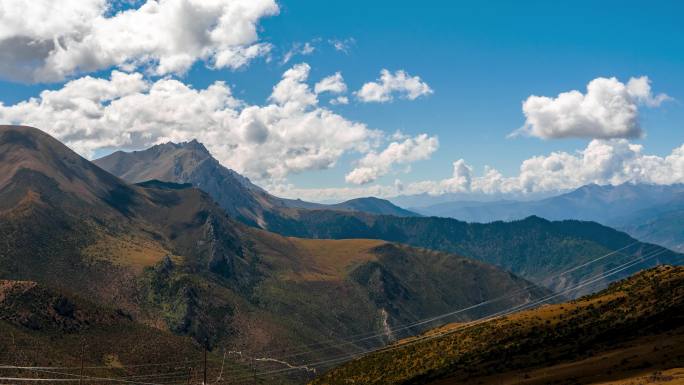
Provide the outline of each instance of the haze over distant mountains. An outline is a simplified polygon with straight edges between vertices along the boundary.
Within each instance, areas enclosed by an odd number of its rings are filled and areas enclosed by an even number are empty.
[[[663,185],[631,184],[627,183],[615,186],[611,185],[600,186],[594,184],[583,186],[571,192],[539,200],[527,201],[497,201],[489,202],[455,201],[447,202],[421,207],[420,211],[426,214],[452,217],[471,222],[490,222],[496,220],[516,220],[532,215],[540,216],[550,220],[571,219],[599,221],[603,223],[612,222],[633,212],[669,202],[684,192],[684,184]]]
[[[639,239],[659,244],[680,252],[684,252],[684,193],[679,193],[670,201],[632,212],[624,217],[617,218],[614,223],[617,228],[621,229]]]
[[[470,222],[486,223],[498,220],[511,221],[534,215],[552,220],[573,219],[594,221],[623,230],[640,239],[682,251],[684,247],[684,184],[664,185],[630,184],[615,185],[586,185],[568,193],[540,200],[528,201],[506,201],[484,202],[460,201],[448,202],[412,209],[423,214],[454,218]]]

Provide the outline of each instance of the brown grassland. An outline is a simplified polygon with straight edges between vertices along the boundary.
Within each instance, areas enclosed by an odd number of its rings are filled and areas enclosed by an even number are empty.
[[[628,381],[640,377],[666,381],[679,381],[681,371],[675,369],[684,367],[684,267],[662,266],[642,272],[630,278],[612,285],[602,292],[566,303],[547,306],[488,321],[450,325],[423,338],[404,340],[393,346],[345,364],[316,379],[313,384],[548,384],[571,384]]]

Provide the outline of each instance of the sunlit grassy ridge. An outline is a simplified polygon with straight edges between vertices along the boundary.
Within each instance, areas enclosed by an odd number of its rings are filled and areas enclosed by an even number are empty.
[[[251,230],[259,240],[256,251],[268,256],[281,272],[283,279],[308,281],[325,280],[343,280],[354,267],[377,258],[372,249],[387,242],[379,240],[356,239],[346,240],[320,240],[289,237],[285,238],[272,233],[256,230]],[[293,260],[292,256],[296,254],[297,258]]]
[[[350,212],[346,213],[322,210],[299,210],[296,216],[296,221],[274,222],[270,230],[282,234],[309,238],[330,239],[344,239],[355,238],[376,239],[462,255],[495,265],[542,286],[558,291],[576,284],[586,274],[598,274],[620,264],[620,259],[635,255],[644,255],[659,249],[664,251],[644,265],[623,271],[609,279],[613,280],[626,277],[644,267],[649,267],[662,263],[676,264],[681,255],[654,245],[638,242],[626,234],[596,223],[572,220],[562,221],[550,221],[536,216],[513,222],[467,223],[450,218],[428,217],[398,217],[383,215],[378,216]],[[607,260],[600,264],[591,264],[580,270],[563,275],[562,279],[547,279],[552,276],[615,250],[621,250],[621,254]],[[578,294],[588,294],[588,291],[579,290]],[[606,280],[603,287],[611,281]]]
[[[645,339],[636,346],[647,344],[653,348],[653,335],[660,335],[661,349],[672,349],[661,361],[647,362],[641,357],[642,370],[651,370],[662,365],[674,367],[684,364],[684,352],[681,345],[684,322],[684,267],[661,266],[641,273],[612,285],[602,292],[564,304],[550,305],[482,323],[460,324],[444,327],[434,337],[416,341],[409,339],[391,347],[345,364],[316,379],[312,384],[377,384],[454,383],[475,384],[493,375],[579,361],[620,346],[626,350],[632,340]],[[623,363],[611,370],[627,372],[630,366]],[[582,372],[578,371],[564,379],[570,383],[569,377],[582,377]],[[638,355],[628,360],[639,361]],[[659,360],[655,354],[651,359]]]

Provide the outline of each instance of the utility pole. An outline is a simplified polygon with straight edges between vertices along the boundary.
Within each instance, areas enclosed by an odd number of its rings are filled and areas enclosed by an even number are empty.
[[[85,348],[85,342],[86,341],[82,340],[82,345],[80,361],[80,370],[79,381],[79,385],[81,385],[83,381],[84,362]]]
[[[207,347],[205,342],[204,353],[204,368],[203,381],[203,385],[206,385],[207,383]]]
[[[190,367],[189,370],[188,377],[188,381],[187,385],[191,385],[192,378],[193,372],[193,367]]]

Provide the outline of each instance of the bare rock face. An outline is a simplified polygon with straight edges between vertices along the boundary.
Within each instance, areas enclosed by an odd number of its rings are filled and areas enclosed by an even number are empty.
[[[97,165],[130,183],[140,183],[152,180],[179,183],[189,183],[207,193],[231,216],[251,225],[267,228],[264,218],[266,211],[274,215],[276,208],[284,205],[279,198],[272,196],[236,172],[220,165],[200,142],[194,141],[179,143],[167,143],[154,146],[146,150],[127,153],[119,151],[95,161]]]
[[[130,183],[141,183],[151,180],[179,183],[189,183],[207,193],[232,217],[249,225],[273,231],[296,226],[295,220],[299,210],[328,210],[334,212],[355,212],[404,217],[419,215],[396,206],[387,200],[369,197],[354,199],[341,203],[328,205],[281,198],[273,196],[238,173],[221,165],[200,142],[194,140],[189,142],[159,144],[143,151],[127,152],[119,151],[93,162],[100,167]]]
[[[220,224],[212,217],[208,217],[205,226],[205,235],[208,242],[209,252],[208,269],[213,272],[225,278],[229,278],[233,276],[235,268],[235,257],[241,250],[235,247],[235,243],[223,239],[220,228]]]

